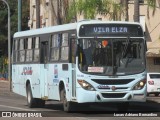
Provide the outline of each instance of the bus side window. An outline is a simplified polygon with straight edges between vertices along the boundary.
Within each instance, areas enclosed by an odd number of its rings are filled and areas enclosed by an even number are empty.
[[[57,34],[53,35],[51,37],[50,49],[51,47],[50,51],[51,49],[50,56],[51,61],[59,60],[59,50],[60,42],[59,35]]]
[[[26,42],[26,62],[28,62],[32,61],[32,57],[33,53],[32,48],[32,38],[28,38],[28,40]]]
[[[18,45],[19,39],[15,39],[13,45],[13,61],[14,63],[18,61]]]
[[[61,58],[60,56],[61,60],[68,60],[69,52],[68,39],[68,33],[63,33],[62,36],[61,51]]]
[[[39,51],[39,43],[40,45],[39,41],[39,37],[34,37],[32,41],[32,45],[33,53],[33,60],[34,62],[38,62],[39,60],[39,55],[40,57],[39,53],[40,49]]]
[[[18,58],[19,63],[20,62],[24,62],[25,58],[25,54],[24,45],[24,39],[20,39],[19,44]]]

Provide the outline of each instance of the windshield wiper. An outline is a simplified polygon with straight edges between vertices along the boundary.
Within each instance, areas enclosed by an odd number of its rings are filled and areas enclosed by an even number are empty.
[[[128,51],[128,49],[130,45],[130,37],[128,36],[126,40],[125,48],[123,49],[122,56],[122,61],[121,61],[125,68],[126,68],[129,61],[129,57],[127,57]]]

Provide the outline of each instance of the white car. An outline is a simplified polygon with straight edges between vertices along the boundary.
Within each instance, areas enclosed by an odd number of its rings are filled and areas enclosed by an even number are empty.
[[[155,94],[153,95],[158,96],[160,93],[160,73],[147,73],[147,95],[151,94]]]

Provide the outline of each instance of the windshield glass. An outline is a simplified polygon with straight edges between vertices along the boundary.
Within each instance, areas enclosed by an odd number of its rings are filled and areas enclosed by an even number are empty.
[[[78,42],[79,42],[78,49],[78,58],[79,69],[83,72],[90,74],[110,75],[120,75],[133,74],[142,72],[145,68],[145,64],[144,43],[143,39],[137,38],[110,39],[101,38],[100,40],[99,38],[93,39],[89,39],[85,38],[87,39],[79,39]]]

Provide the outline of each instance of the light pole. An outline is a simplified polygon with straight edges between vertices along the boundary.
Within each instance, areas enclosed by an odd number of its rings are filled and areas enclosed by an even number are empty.
[[[5,0],[0,0],[2,1],[7,5],[8,9],[8,74],[9,86],[10,92],[11,90],[11,42],[10,29],[10,8],[8,2]]]
[[[22,12],[22,0],[18,0],[18,31],[21,31],[21,26],[22,22],[21,24]]]

